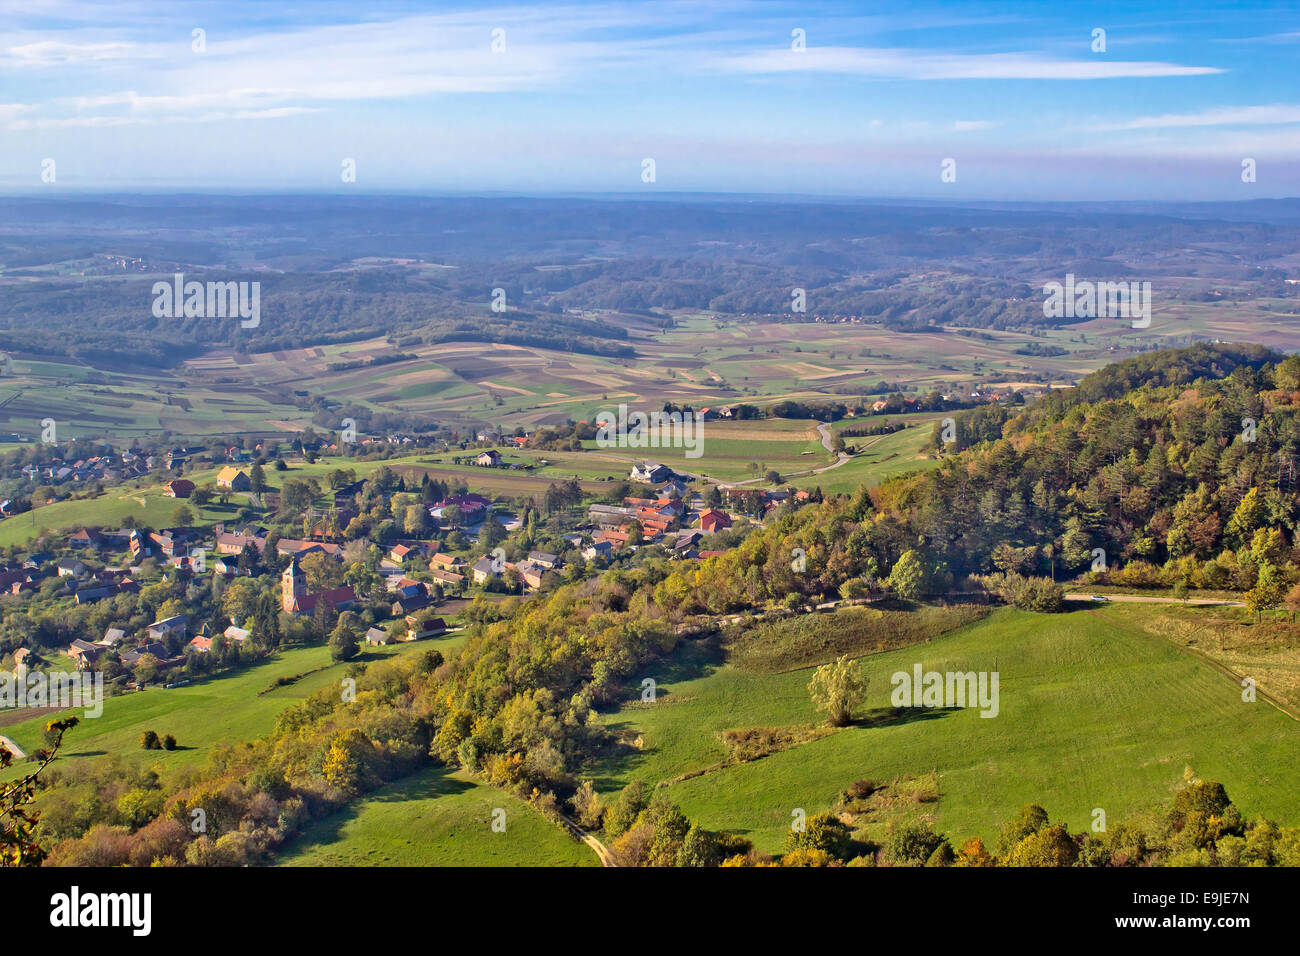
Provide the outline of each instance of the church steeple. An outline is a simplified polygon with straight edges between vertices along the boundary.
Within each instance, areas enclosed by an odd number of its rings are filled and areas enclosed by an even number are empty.
[[[282,574],[282,608],[288,612],[296,612],[299,608],[299,602],[300,596],[305,596],[305,584],[301,570],[298,563],[298,558],[296,554],[291,557],[289,565]]]

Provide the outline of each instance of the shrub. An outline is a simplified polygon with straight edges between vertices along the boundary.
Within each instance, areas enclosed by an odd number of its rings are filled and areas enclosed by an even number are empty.
[[[624,788],[612,807],[607,810],[604,816],[604,830],[610,837],[618,837],[629,829],[643,810],[648,806],[649,800],[646,785],[640,781],[634,781]]]
[[[891,864],[897,866],[923,866],[946,840],[942,835],[935,833],[929,825],[914,821],[892,828],[885,842],[885,854]]]
[[[850,829],[836,817],[828,813],[818,813],[808,817],[803,831],[792,831],[787,835],[786,844],[787,852],[799,850],[815,850],[824,852],[837,859],[842,859],[846,857],[851,846]]]

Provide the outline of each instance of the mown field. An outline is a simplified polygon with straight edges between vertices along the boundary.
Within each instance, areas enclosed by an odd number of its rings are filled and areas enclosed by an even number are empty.
[[[170,430],[179,435],[204,436],[301,429],[309,418],[279,395],[264,389],[261,382],[247,381],[234,388],[216,379],[202,380],[185,375],[183,368],[136,373],[36,360],[12,360],[7,371],[0,375],[0,430],[20,433],[36,441],[42,431],[44,419],[54,420],[57,440],[102,435],[125,442]],[[271,420],[295,425],[290,429],[268,425]]]
[[[296,866],[599,866],[596,853],[514,796],[476,781],[467,775],[438,766],[389,785],[329,817],[311,824],[280,856],[279,865]],[[493,814],[497,809],[505,811],[505,828],[502,833],[492,830]]]
[[[168,430],[180,436],[298,431],[308,417],[291,402],[293,392],[305,390],[336,401],[419,415],[446,422],[486,422],[527,427],[593,419],[598,410],[623,404],[649,410],[669,401],[701,407],[748,402],[855,400],[880,393],[880,382],[926,390],[989,375],[1015,381],[1067,383],[1116,356],[1110,345],[1126,350],[1132,342],[1096,343],[1070,330],[1037,336],[998,331],[974,338],[947,332],[902,335],[874,325],[773,323],[682,313],[677,329],[633,340],[636,358],[618,359],[490,343],[454,343],[402,346],[403,360],[340,370],[329,367],[395,356],[398,350],[384,339],[248,354],[217,348],[174,369],[142,374],[16,357],[0,381],[0,428],[37,436],[43,418],[55,418],[61,436],[104,435],[127,439]],[[1058,357],[1018,356],[1015,350],[1031,342],[1061,346],[1068,354]]]
[[[625,478],[629,463],[646,459],[661,462],[677,470],[727,482],[744,481],[762,477],[769,469],[787,473],[825,466],[831,461],[831,454],[822,446],[815,423],[807,420],[763,419],[750,421],[711,420],[700,423],[698,433],[692,431],[690,439],[695,445],[690,449],[667,428],[649,434],[648,438],[662,447],[638,447],[622,444],[612,447],[600,447],[594,439],[583,443],[587,454],[623,462]]]
[[[861,778],[881,783],[933,774],[939,800],[917,809],[954,837],[995,837],[999,825],[1025,805],[1035,801],[1076,830],[1089,826],[1094,808],[1103,808],[1112,824],[1167,802],[1189,764],[1202,777],[1222,781],[1242,812],[1300,824],[1300,730],[1296,722],[1264,702],[1244,703],[1236,683],[1202,660],[1142,628],[1143,619],[1159,609],[1114,606],[1049,616],[1000,609],[987,619],[923,644],[862,659],[869,681],[868,710],[857,724],[752,762],[726,765],[728,750],[718,736],[723,730],[767,727],[806,728],[818,722],[807,692],[810,668],[768,675],[709,660],[684,660],[659,676],[657,704],[629,704],[605,720],[630,746],[591,770],[598,791],[611,795],[631,780],[674,781],[669,792],[689,816],[708,827],[745,833],[764,851],[780,851],[794,810],[829,810],[838,792]],[[993,719],[981,718],[976,710],[904,711],[896,716],[888,706],[891,674],[919,663],[927,670],[1000,672],[1000,713]]]

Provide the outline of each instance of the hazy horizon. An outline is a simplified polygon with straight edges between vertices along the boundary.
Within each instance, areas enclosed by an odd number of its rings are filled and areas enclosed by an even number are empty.
[[[0,188],[8,193],[44,190],[446,193],[533,195],[686,193],[953,201],[1220,201],[1300,195],[1300,90],[1295,65],[1300,19],[1284,5],[1225,10],[1212,3],[1167,3],[1141,9],[1069,2],[1008,7],[988,2],[922,3],[903,12],[836,1],[816,4],[730,2],[697,6],[678,2],[506,3],[486,8],[395,0],[377,11],[325,0],[282,10],[248,2],[106,3],[46,0],[0,13]]]

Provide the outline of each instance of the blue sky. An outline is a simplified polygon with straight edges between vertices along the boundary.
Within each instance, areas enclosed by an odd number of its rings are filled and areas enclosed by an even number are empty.
[[[0,10],[0,188],[7,190],[259,190],[562,193],[756,192],[938,199],[1242,199],[1300,195],[1300,9],[1263,4],[1229,10],[1218,3],[899,3],[649,2],[470,4],[319,2],[286,3],[23,0]],[[1241,163],[1255,159],[1256,182],[1242,183]],[[343,160],[355,160],[356,182],[342,182]],[[940,179],[944,159],[955,159],[956,181]],[[40,179],[45,159],[55,160],[54,183]],[[654,159],[654,182],[642,181],[646,158]],[[1105,51],[1093,50],[1095,30],[1105,30]]]

